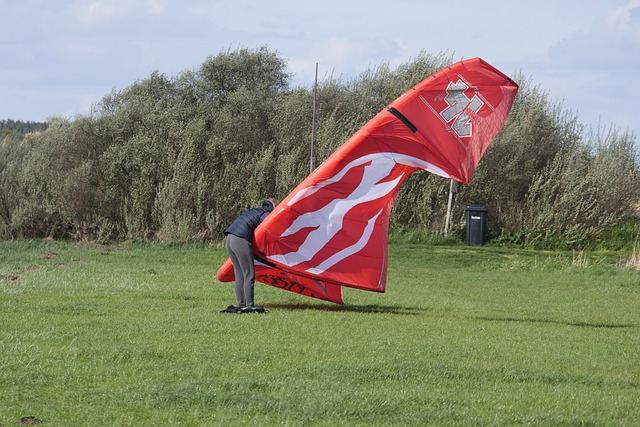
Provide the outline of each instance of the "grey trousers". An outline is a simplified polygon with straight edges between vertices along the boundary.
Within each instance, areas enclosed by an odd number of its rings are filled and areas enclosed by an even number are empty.
[[[254,285],[255,281],[254,262],[253,252],[251,247],[251,243],[244,239],[231,234],[226,235],[226,248],[233,265],[235,280],[235,291],[238,305],[242,307],[254,306]]]

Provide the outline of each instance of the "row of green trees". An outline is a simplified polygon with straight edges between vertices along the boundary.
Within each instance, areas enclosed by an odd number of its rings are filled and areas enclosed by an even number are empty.
[[[0,142],[0,237],[69,237],[80,239],[156,238],[181,241],[219,239],[226,225],[242,210],[255,205],[264,197],[284,198],[309,172],[313,89],[292,86],[285,60],[265,46],[257,49],[230,50],[208,58],[201,66],[172,77],[156,72],[126,88],[106,94],[91,114],[70,119],[50,118],[47,129],[21,137],[6,134]],[[608,228],[636,215],[640,193],[640,163],[634,135],[613,128],[588,130],[523,74],[515,77],[521,88],[507,123],[487,151],[469,185],[458,186],[453,211],[453,232],[464,231],[464,207],[471,202],[489,206],[488,225],[493,237],[528,244],[552,241],[573,248],[601,235]],[[349,80],[326,79],[318,86],[315,154],[319,163],[374,115],[417,82],[455,60],[447,54],[424,54],[392,70],[385,63]],[[410,227],[442,233],[450,182],[427,173],[415,173],[404,184],[393,208],[391,228]]]
[[[48,123],[29,121],[24,121],[9,119],[0,120],[0,138],[4,138],[10,136],[21,138],[29,133],[46,130]]]

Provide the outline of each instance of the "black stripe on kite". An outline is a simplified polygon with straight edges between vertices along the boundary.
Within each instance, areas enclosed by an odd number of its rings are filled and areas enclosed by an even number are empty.
[[[389,107],[388,111],[397,118],[415,134],[418,130],[416,126],[401,113],[396,109],[393,107]]]
[[[277,265],[259,256],[254,254],[254,259],[272,268],[275,268],[276,266]]]

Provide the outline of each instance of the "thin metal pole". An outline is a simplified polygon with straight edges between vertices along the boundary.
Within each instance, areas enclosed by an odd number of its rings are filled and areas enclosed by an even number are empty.
[[[444,236],[447,237],[448,233],[450,219],[452,206],[453,194],[455,192],[456,188],[456,183],[452,178],[450,181],[449,197],[445,223],[444,234]]]
[[[314,168],[314,154],[315,134],[316,112],[317,85],[318,73],[318,63],[316,63],[315,75],[315,79],[313,93],[313,102],[312,125],[311,143],[310,154],[310,172],[313,172]]]

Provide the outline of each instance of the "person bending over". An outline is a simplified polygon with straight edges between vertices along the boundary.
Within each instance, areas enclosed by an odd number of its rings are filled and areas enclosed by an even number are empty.
[[[258,311],[263,311],[263,308],[254,305],[254,286],[255,282],[254,259],[252,244],[255,229],[266,217],[274,208],[277,203],[274,199],[267,199],[262,201],[261,207],[248,209],[240,214],[237,218],[224,232],[226,239],[226,248],[233,265],[235,280],[235,291],[238,307],[231,306],[227,308],[227,311],[247,312]]]

